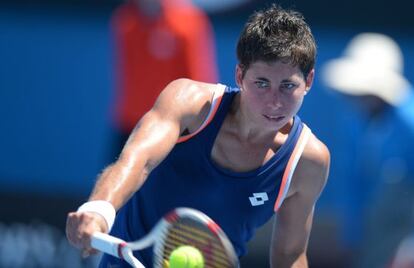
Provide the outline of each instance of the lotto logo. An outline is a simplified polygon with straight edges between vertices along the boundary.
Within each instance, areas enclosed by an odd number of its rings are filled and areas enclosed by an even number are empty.
[[[268,196],[266,192],[263,192],[259,193],[253,193],[253,196],[251,197],[249,197],[250,202],[252,206],[256,206],[263,205],[265,201],[269,200],[268,199]]]

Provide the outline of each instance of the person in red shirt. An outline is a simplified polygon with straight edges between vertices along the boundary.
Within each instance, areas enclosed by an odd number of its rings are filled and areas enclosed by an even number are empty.
[[[115,105],[114,110],[116,128],[120,131],[122,146],[135,125],[145,112],[151,108],[162,89],[171,81],[178,78],[186,78],[213,83],[218,81],[213,30],[209,20],[204,12],[192,4],[190,0],[130,0],[123,4],[115,10],[111,20],[111,26],[115,41],[116,71],[116,78]]]

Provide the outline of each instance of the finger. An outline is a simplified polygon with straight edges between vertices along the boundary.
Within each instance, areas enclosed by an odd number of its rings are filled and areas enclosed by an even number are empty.
[[[88,250],[86,249],[84,250],[82,250],[81,254],[82,258],[86,258],[90,256],[90,254]]]
[[[74,246],[80,249],[83,245],[83,238],[84,234],[80,230],[83,228],[80,226],[79,217],[75,213],[71,213],[69,216],[67,220],[66,229],[66,235],[70,243]]]
[[[83,258],[86,258],[92,255],[94,255],[98,253],[98,251],[92,248],[89,248],[82,250],[81,254]]]
[[[91,254],[89,255],[94,255],[98,253],[99,251],[95,249],[91,248],[89,252]]]

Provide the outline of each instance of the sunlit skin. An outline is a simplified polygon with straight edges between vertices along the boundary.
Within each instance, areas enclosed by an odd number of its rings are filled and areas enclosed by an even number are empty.
[[[288,123],[301,107],[305,95],[309,90],[312,84],[314,75],[314,69],[310,72],[306,79],[298,67],[278,61],[270,63],[259,61],[250,65],[243,77],[243,72],[239,66],[236,67],[236,81],[238,85],[242,90],[239,101],[240,108],[236,117],[241,121],[246,121],[240,126],[249,126],[250,129],[255,127],[257,134],[266,132],[266,130],[273,132],[278,130]]]
[[[224,123],[221,127],[213,148],[211,158],[220,166],[236,172],[244,172],[256,169],[265,164],[277,151],[287,138],[293,123],[292,119],[299,109],[303,101],[304,96],[311,86],[314,71],[310,72],[306,81],[299,68],[280,62],[267,63],[263,62],[254,62],[246,71],[243,77],[241,67],[236,67],[236,79],[238,86],[243,89],[236,97],[233,103],[232,111],[228,114]]]

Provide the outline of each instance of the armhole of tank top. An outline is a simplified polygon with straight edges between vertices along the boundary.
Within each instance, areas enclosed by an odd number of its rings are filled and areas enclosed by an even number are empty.
[[[180,137],[177,142],[178,143],[184,142],[190,139],[196,135],[200,132],[211,122],[215,115],[219,107],[226,88],[226,86],[221,84],[219,84],[219,86],[213,93],[211,105],[209,112],[206,118],[199,128],[194,132],[184,136]]]
[[[311,134],[312,133],[310,129],[307,125],[303,123],[303,128],[301,132],[300,136],[289,159],[282,178],[282,182],[279,191],[274,207],[274,211],[277,212],[281,206],[288,192],[291,181],[298,162],[302,154]]]

